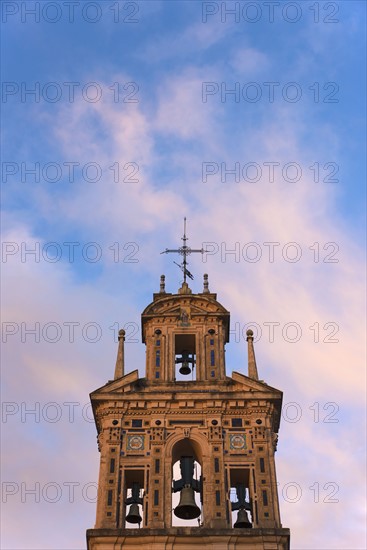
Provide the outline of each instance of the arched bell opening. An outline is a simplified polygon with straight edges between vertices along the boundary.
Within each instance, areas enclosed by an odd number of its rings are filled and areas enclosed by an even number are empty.
[[[236,529],[251,529],[253,526],[253,519],[252,500],[250,496],[249,479],[250,473],[249,469],[235,469],[230,471],[230,491],[231,511],[232,527]]]
[[[175,375],[174,377],[176,381],[196,381],[196,349],[195,334],[175,334]]]
[[[201,459],[202,455],[200,447],[197,443],[188,439],[177,442],[173,449],[172,456],[172,526],[199,526],[202,522],[202,472]]]
[[[127,470],[125,473],[125,489],[126,491],[124,500],[125,510],[125,528],[140,528],[143,524],[143,502],[144,492],[143,488],[144,484],[144,472],[142,471]]]

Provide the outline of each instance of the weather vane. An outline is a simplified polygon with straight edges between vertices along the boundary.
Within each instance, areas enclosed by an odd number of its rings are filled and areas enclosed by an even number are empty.
[[[161,254],[166,253],[177,253],[183,256],[183,260],[181,264],[174,262],[183,272],[184,276],[184,282],[186,282],[186,276],[193,280],[194,278],[193,276],[187,268],[187,256],[193,253],[200,253],[202,254],[207,251],[203,249],[192,249],[185,244],[188,239],[186,236],[186,216],[184,219],[184,234],[182,238],[183,244],[180,248],[176,249],[170,249],[166,248]]]

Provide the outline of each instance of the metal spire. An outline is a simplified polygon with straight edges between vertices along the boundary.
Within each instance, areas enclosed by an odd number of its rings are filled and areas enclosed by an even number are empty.
[[[194,277],[187,268],[187,256],[192,253],[202,253],[207,252],[203,249],[192,249],[186,245],[188,239],[186,236],[186,216],[184,219],[184,234],[182,238],[183,244],[180,248],[176,249],[170,249],[166,248],[161,254],[166,253],[177,253],[183,256],[183,260],[181,265],[174,261],[175,264],[178,265],[183,272],[184,276],[184,281],[186,284],[186,277],[193,279]]]

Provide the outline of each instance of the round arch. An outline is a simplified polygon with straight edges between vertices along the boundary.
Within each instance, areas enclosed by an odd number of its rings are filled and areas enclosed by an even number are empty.
[[[183,431],[172,435],[167,443],[165,451],[166,458],[171,458],[171,462],[174,463],[182,456],[192,454],[197,462],[199,462],[202,466],[204,461],[204,457],[209,455],[209,447],[207,438],[200,434],[191,431],[189,436],[186,436]]]

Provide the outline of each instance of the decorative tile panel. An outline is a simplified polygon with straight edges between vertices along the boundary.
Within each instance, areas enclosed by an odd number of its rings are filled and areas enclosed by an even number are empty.
[[[236,433],[237,434],[229,434],[229,447],[231,451],[242,451],[246,449],[246,437],[244,434],[240,434]]]
[[[145,446],[145,436],[143,435],[128,435],[127,438],[127,450],[130,451],[143,451]]]

